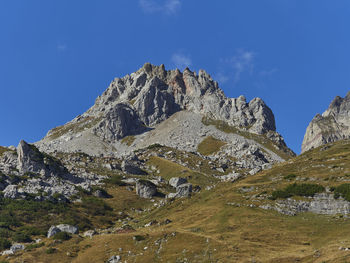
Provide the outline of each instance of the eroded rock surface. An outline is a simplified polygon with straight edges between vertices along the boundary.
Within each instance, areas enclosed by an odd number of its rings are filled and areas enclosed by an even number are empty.
[[[326,111],[321,115],[317,114],[310,123],[307,128],[302,145],[302,152],[315,148],[324,144],[334,142],[339,140],[346,139],[350,138],[350,92],[343,98],[337,96],[331,103]]]
[[[215,121],[222,121],[227,125],[237,128],[237,132],[242,131],[262,136],[266,140],[275,145],[276,149],[285,151],[287,156],[294,156],[293,152],[288,149],[282,137],[275,130],[275,120],[272,111],[259,97],[248,102],[244,96],[236,98],[227,98],[216,82],[203,69],[196,73],[186,68],[182,73],[178,70],[165,70],[164,65],[156,66],[147,63],[136,72],[121,78],[116,78],[102,95],[97,98],[94,105],[83,114],[78,116],[73,120],[62,126],[51,129],[45,138],[36,144],[40,150],[47,152],[84,152],[90,155],[99,156],[99,155],[120,157],[141,148],[161,141],[165,145],[189,151],[196,151],[199,144],[203,138],[198,132],[205,133],[202,117]],[[180,133],[170,132],[179,139],[161,138],[166,134],[167,126],[175,115],[180,119],[176,120],[181,130],[176,129]],[[283,160],[280,156],[267,157],[252,148],[248,150],[254,154],[253,159],[259,159],[258,166],[271,161],[276,162]],[[235,156],[238,148],[245,149],[253,144],[254,140],[246,140],[230,143],[231,149],[225,150]],[[157,137],[157,132],[163,132],[163,136]],[[251,168],[255,168],[257,164],[253,164]],[[196,120],[193,124],[191,118]],[[238,149],[240,155],[244,155]]]

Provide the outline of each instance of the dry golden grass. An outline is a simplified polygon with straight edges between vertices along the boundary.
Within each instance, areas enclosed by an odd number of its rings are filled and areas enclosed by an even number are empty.
[[[226,145],[226,143],[215,138],[211,136],[207,136],[198,146],[198,147],[197,151],[202,154],[206,156],[213,154],[219,151],[222,146]]]
[[[29,252],[19,254],[6,260],[13,262],[105,262],[111,255],[119,255],[128,262],[184,262],[186,257],[187,262],[320,262],[350,262],[350,251],[339,250],[339,247],[350,247],[350,220],[344,217],[317,215],[309,213],[303,213],[296,216],[285,216],[271,210],[264,210],[257,207],[249,207],[250,203],[257,205],[274,201],[268,200],[255,200],[254,195],[264,192],[268,194],[274,189],[278,189],[297,180],[312,180],[325,186],[337,185],[348,179],[350,168],[350,145],[348,140],[334,144],[329,148],[322,151],[318,149],[308,152],[285,163],[276,165],[271,169],[234,183],[220,183],[211,191],[203,190],[189,199],[180,199],[169,203],[165,206],[142,214],[130,214],[139,221],[130,223],[137,230],[131,233],[102,235],[84,239],[77,237],[63,243],[52,245],[58,250],[53,254],[45,254],[46,250],[53,241],[45,239],[46,246]],[[151,207],[152,203],[139,199],[133,192],[117,187],[107,191],[114,196],[106,202],[116,210],[127,210],[129,206],[140,207]],[[167,178],[177,176],[184,170],[191,175],[192,170],[159,157],[152,157],[149,163],[157,166],[163,176]],[[156,225],[146,228],[141,226],[153,220],[162,222],[166,219],[171,219],[171,223],[167,225]],[[132,239],[135,234],[144,236],[145,240],[137,242]],[[158,240],[163,240],[161,250],[154,242]],[[243,187],[255,187],[249,192],[242,192]],[[284,179],[288,174],[295,174],[296,178]]]

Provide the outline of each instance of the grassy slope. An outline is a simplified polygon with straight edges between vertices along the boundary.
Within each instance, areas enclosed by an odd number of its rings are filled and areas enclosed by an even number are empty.
[[[226,143],[215,138],[211,136],[207,136],[198,146],[198,152],[202,154],[207,156],[215,153],[219,151],[221,147],[225,145]]]
[[[350,262],[350,252],[342,251],[338,247],[350,247],[350,220],[337,216],[325,216],[306,213],[291,217],[282,215],[270,210],[264,210],[248,205],[273,201],[253,197],[260,193],[270,194],[274,189],[279,189],[295,181],[308,181],[326,186],[332,186],[344,183],[344,179],[350,181],[350,141],[343,141],[332,144],[330,148],[322,147],[305,153],[285,163],[276,165],[272,169],[234,183],[219,183],[216,188],[210,191],[203,190],[189,199],[176,200],[159,209],[152,210],[148,213],[131,215],[139,221],[131,223],[137,232],[121,234],[102,235],[89,239],[74,238],[61,244],[52,244],[58,250],[55,254],[49,255],[45,252],[51,241],[44,240],[47,245],[9,260],[17,263],[21,258],[28,262],[103,262],[113,255],[121,255],[123,260],[130,262],[183,262],[186,257],[188,262],[268,262]],[[116,189],[109,192],[115,197],[107,202],[118,206],[120,202],[133,206],[137,204],[146,205],[132,193],[125,190],[121,191]],[[186,168],[159,157],[153,157],[152,164],[156,165],[164,177],[176,175]],[[143,225],[153,220],[163,222],[166,218],[173,221],[169,224],[144,228]],[[139,242],[132,240],[135,234],[144,236],[145,240]],[[168,242],[163,242],[160,250],[154,241],[164,239],[165,235]],[[288,174],[295,174],[296,178],[284,179]],[[241,191],[252,187],[252,191],[248,192]]]

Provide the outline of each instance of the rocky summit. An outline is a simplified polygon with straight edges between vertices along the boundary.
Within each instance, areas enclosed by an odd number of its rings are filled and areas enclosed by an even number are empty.
[[[187,151],[197,151],[198,145],[208,137],[212,137],[225,144],[217,156],[229,155],[233,157],[251,156],[252,161],[242,166],[253,168],[268,163],[279,162],[295,155],[284,143],[283,138],[276,132],[274,115],[269,107],[258,97],[248,102],[243,95],[237,98],[227,98],[216,82],[202,69],[198,73],[190,71],[187,67],[182,73],[178,70],[165,70],[164,65],[156,66],[147,63],[136,72],[121,78],[116,78],[102,95],[97,98],[94,105],[84,113],[73,120],[62,126],[50,130],[45,138],[35,144],[43,152],[84,152],[90,155],[99,156],[112,156],[121,157],[153,144],[159,144]],[[222,129],[230,126],[230,132]]]
[[[321,115],[317,114],[310,123],[307,128],[302,145],[302,152],[306,151],[319,146],[325,144],[333,142],[344,139],[350,138],[350,91],[344,98],[337,96],[331,103],[326,111]]]

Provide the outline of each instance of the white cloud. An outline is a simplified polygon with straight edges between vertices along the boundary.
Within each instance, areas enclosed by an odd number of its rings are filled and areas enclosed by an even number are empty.
[[[65,51],[67,49],[67,45],[65,44],[58,44],[57,46],[57,50],[60,51]]]
[[[239,81],[240,77],[243,72],[247,72],[250,74],[254,73],[253,72],[254,66],[255,53],[251,51],[246,51],[241,49],[236,52],[235,56],[232,57],[225,61],[233,68],[234,72],[234,81],[235,83]]]
[[[221,72],[217,73],[214,77],[214,78],[219,84],[223,84],[227,82],[230,78],[229,76]]]
[[[232,80],[235,85],[240,79],[242,74],[245,73],[252,75],[254,71],[255,58],[256,56],[253,51],[247,51],[243,49],[238,49],[232,57],[229,57],[224,59],[220,59],[219,72],[215,75],[215,79],[220,83],[223,84],[231,80]]]
[[[174,55],[173,53],[171,60],[177,68],[181,70],[192,65],[192,61],[190,57],[181,53],[175,53]]]
[[[142,10],[146,13],[163,13],[169,15],[175,14],[180,9],[181,5],[181,1],[179,0],[139,0],[139,4]]]

